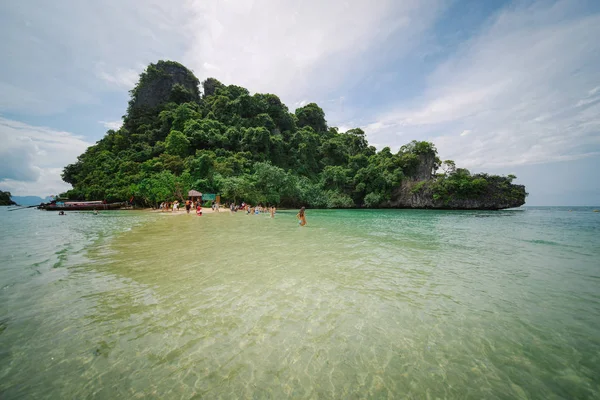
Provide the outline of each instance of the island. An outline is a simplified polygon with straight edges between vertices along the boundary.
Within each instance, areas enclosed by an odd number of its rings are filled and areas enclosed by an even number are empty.
[[[10,192],[0,191],[0,206],[6,206],[15,205],[16,203],[12,201]]]
[[[182,199],[190,189],[219,194],[224,201],[277,205],[283,207],[340,208],[411,208],[496,210],[524,205],[527,194],[524,186],[512,183],[515,177],[472,173],[465,168],[457,168],[453,160],[441,160],[433,143],[414,140],[393,153],[389,147],[379,150],[369,145],[364,130],[356,128],[341,132],[338,128],[328,126],[324,111],[314,102],[291,111],[275,94],[251,93],[243,87],[224,84],[213,78],[200,82],[188,68],[174,61],[160,61],[148,66],[133,89],[122,127],[117,130],[109,130],[103,138],[80,155],[77,161],[63,168],[62,179],[74,187],[64,195],[70,199],[116,202],[130,200],[139,205],[155,206],[163,200]]]

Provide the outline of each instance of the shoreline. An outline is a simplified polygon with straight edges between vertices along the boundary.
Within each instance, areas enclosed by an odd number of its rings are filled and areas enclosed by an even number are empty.
[[[180,215],[188,215],[185,206],[177,211],[168,210],[168,211],[157,209],[143,209],[143,211],[159,214],[169,215],[173,216]],[[212,214],[229,213],[229,210],[225,208],[220,208],[220,211],[218,212],[210,208],[202,208],[203,215]],[[189,215],[196,215],[196,209],[191,209]]]

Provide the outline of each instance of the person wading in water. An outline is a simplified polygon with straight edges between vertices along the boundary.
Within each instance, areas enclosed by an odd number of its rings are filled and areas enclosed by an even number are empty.
[[[305,207],[302,207],[296,217],[299,221],[298,222],[300,226],[304,226],[307,224],[305,214]]]

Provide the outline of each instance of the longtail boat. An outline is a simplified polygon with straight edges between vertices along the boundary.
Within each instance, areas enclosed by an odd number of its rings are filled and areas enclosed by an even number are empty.
[[[113,203],[106,203],[102,201],[78,201],[58,202],[54,201],[49,203],[43,203],[38,206],[38,210],[39,209],[51,211],[83,211],[87,210],[91,211],[96,210],[112,210],[119,209],[128,205],[129,204],[125,202]]]

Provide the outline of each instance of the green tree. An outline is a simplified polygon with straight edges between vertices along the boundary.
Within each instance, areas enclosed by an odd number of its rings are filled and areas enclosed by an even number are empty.
[[[451,160],[441,161],[432,142],[412,141],[404,146],[395,154],[387,147],[379,151],[369,145],[364,131],[359,128],[341,132],[335,127],[328,128],[324,112],[316,103],[310,103],[291,113],[276,95],[268,93],[251,94],[243,87],[224,84],[211,77],[202,83],[203,94],[200,98],[199,82],[192,72],[177,62],[161,61],[148,66],[133,89],[123,127],[115,131],[110,129],[104,137],[78,157],[76,162],[65,167],[62,174],[64,180],[74,186],[66,195],[74,199],[105,199],[113,201],[127,200],[135,192],[138,203],[148,204],[164,200],[166,196],[182,196],[187,186],[221,193],[225,199],[245,200],[252,203],[269,202],[291,207],[376,207],[387,206],[406,180],[414,194],[433,196],[446,202],[461,198],[492,198],[518,200],[524,197],[524,188],[512,184],[515,176],[502,177],[483,174],[471,174],[468,170],[457,168]],[[446,173],[432,176],[440,165]]]
[[[224,87],[224,85],[216,79],[214,78],[208,78],[202,83],[203,91],[203,97],[207,98],[205,97],[211,96],[215,94],[217,90]]]
[[[172,130],[166,139],[165,145],[167,153],[171,155],[177,156],[184,157],[188,154],[189,145],[190,145],[189,141],[186,137],[182,132],[176,130]]]
[[[445,173],[447,175],[453,174],[456,170],[456,166],[454,161],[452,160],[445,160],[441,165],[442,169]]]
[[[380,206],[384,199],[382,198],[383,196],[379,193],[375,193],[371,192],[366,195],[364,199],[364,203],[366,207],[371,208],[376,208]]]
[[[296,193],[296,187],[295,182],[283,169],[266,162],[254,163],[254,174],[253,178],[254,188],[258,194],[257,200],[264,204],[280,204],[282,198],[293,198]]]
[[[256,194],[251,182],[249,176],[239,176],[237,177],[223,178],[221,191],[224,198],[234,201],[236,203],[243,201],[256,203]]]
[[[297,124],[300,128],[308,126],[312,128],[315,132],[322,133],[327,132],[327,124],[325,118],[325,113],[316,103],[310,103],[305,106],[296,109],[295,114],[298,120]]]

